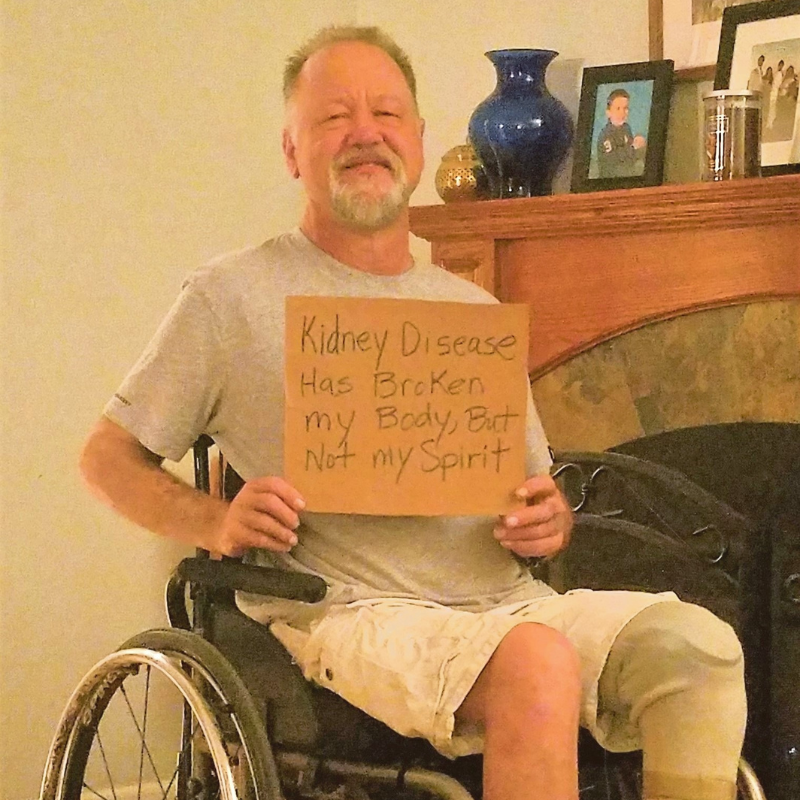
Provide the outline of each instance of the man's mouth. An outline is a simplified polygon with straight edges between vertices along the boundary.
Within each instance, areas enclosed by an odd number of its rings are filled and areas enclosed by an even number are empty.
[[[386,169],[394,175],[394,167],[392,163],[388,158],[377,155],[360,155],[344,159],[340,162],[339,167],[341,171],[356,169],[363,167],[374,167]]]

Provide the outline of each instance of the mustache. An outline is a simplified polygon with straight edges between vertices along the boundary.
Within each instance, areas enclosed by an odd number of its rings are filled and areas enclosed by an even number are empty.
[[[375,148],[360,149],[357,150],[353,150],[346,152],[334,159],[332,166],[337,170],[343,170],[363,164],[376,164],[384,167],[390,170],[393,175],[397,175],[399,167],[399,160],[394,154]]]

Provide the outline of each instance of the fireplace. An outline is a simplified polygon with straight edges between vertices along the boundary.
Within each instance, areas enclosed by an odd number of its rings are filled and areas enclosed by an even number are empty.
[[[675,470],[714,496],[712,504],[731,547],[715,564],[716,525],[702,525],[697,535],[686,522],[692,549],[708,548],[705,574],[676,574],[663,554],[637,550],[641,565],[651,567],[649,582],[670,581],[738,623],[747,649],[751,711],[748,751],[769,790],[770,800],[796,800],[800,795],[800,574],[800,203],[800,174],[777,177],[411,208],[412,232],[430,241],[433,261],[483,286],[504,302],[526,303],[531,311],[529,370],[534,393],[548,434],[556,451],[589,451],[616,460],[633,454]],[[588,537],[586,557],[580,558],[580,545],[567,551],[576,571],[594,557],[595,537]],[[607,548],[631,559],[630,538]],[[674,557],[695,569],[698,564],[678,547]],[[619,578],[619,564],[608,558],[608,579]],[[630,568],[624,580],[642,580]]]
[[[727,534],[739,560],[734,589],[710,566],[706,577],[689,575],[683,562],[676,558],[673,576],[663,574],[663,558],[643,558],[615,539],[581,544],[573,555],[567,580],[572,586],[595,572],[601,581],[618,569],[621,557],[657,565],[657,574],[645,575],[642,588],[663,589],[672,583],[685,599],[702,603],[735,624],[746,647],[750,716],[746,752],[772,800],[795,800],[800,794],[800,302],[769,301],[701,311],[648,325],[593,347],[534,380],[531,385],[552,445],[558,451],[603,451],[628,455],[676,470],[743,517],[739,530]],[[588,571],[578,562],[594,561]]]

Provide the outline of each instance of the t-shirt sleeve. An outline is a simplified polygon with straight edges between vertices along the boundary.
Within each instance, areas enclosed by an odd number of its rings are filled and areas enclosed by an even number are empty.
[[[179,461],[202,432],[213,435],[213,422],[216,409],[220,401],[226,366],[221,356],[221,337],[216,318],[205,295],[188,281],[177,300],[136,364],[105,408],[104,414],[135,436],[149,450],[167,459]]]
[[[550,453],[549,444],[531,393],[529,389],[527,404],[526,447],[526,475],[531,476],[541,474],[547,474],[553,462]]]

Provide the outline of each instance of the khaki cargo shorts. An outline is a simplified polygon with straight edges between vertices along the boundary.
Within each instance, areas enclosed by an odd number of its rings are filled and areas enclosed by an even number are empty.
[[[673,593],[651,594],[642,592],[575,590],[477,612],[455,610],[429,601],[385,598],[357,601],[333,608],[309,630],[298,630],[283,622],[272,622],[271,631],[287,648],[309,679],[331,690],[405,736],[426,738],[443,754],[451,758],[483,751],[482,731],[456,725],[455,714],[500,641],[515,625],[525,622],[543,623],[568,637],[581,659],[582,701],[581,722],[603,746],[616,751],[638,749],[639,743],[627,732],[613,731],[613,719],[598,719],[598,681],[612,645],[619,632],[636,614],[654,603],[677,599]]]

